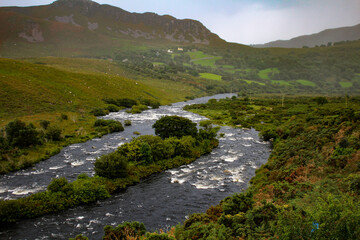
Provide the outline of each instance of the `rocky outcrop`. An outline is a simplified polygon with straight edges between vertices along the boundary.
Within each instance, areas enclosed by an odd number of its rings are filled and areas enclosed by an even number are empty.
[[[44,42],[44,39],[43,34],[40,28],[40,25],[31,21],[29,21],[25,24],[24,28],[24,32],[18,33],[19,37],[26,39],[29,42],[33,43]]]
[[[55,20],[58,22],[65,23],[70,23],[74,25],[75,26],[80,27],[80,25],[76,23],[75,22],[73,18],[74,16],[74,14],[72,14],[68,16],[55,16]]]

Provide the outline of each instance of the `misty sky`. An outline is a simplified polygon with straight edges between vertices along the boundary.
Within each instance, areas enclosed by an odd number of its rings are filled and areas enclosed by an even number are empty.
[[[188,18],[199,20],[209,29],[227,41],[245,44],[257,44],[282,39],[286,40],[300,35],[316,33],[325,29],[360,24],[360,0],[125,0],[93,0],[96,2],[116,6],[128,11],[141,13],[146,12],[154,12],[161,15],[168,14],[180,19]],[[51,3],[54,0],[0,0],[0,6],[21,6],[42,5]]]

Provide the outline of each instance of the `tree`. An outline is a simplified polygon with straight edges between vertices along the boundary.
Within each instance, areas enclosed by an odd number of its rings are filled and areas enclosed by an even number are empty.
[[[194,123],[190,120],[186,118],[178,116],[164,116],[155,122],[156,123],[152,126],[155,130],[155,134],[159,136],[163,139],[171,137],[175,137],[180,138],[184,136],[191,136],[196,137],[197,133],[196,123]]]
[[[94,165],[95,167],[94,169],[96,174],[99,176],[108,178],[112,179],[117,178],[123,178],[127,176],[128,172],[128,165],[126,157],[116,152],[115,152],[105,155],[104,155],[97,159]]]
[[[20,120],[16,120],[11,122],[5,127],[6,137],[8,142],[11,146],[20,147],[27,147],[31,145],[35,145],[39,143],[39,140],[38,133],[35,128],[33,124],[26,125],[26,123],[25,123]]]

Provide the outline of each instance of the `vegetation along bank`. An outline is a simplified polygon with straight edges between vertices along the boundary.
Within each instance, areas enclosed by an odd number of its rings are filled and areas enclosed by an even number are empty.
[[[0,201],[0,222],[5,223],[10,223],[19,219],[32,218],[46,214],[61,211],[78,205],[90,203],[107,198],[118,191],[138,182],[151,174],[190,163],[202,155],[211,152],[212,149],[218,145],[218,141],[216,137],[219,128],[213,128],[209,121],[200,122],[201,129],[198,130],[195,123],[186,118],[175,116],[162,116],[153,126],[157,136],[146,135],[135,138],[129,143],[122,144],[115,152],[99,157],[95,163],[95,177],[90,177],[85,174],[80,174],[75,182],[69,182],[64,178],[55,178],[49,185],[46,191],[34,194],[28,197],[15,200]]]
[[[252,99],[243,95],[243,97],[219,100],[211,100],[206,104],[187,105],[186,109],[209,117],[213,122],[238,127],[254,127],[259,130],[264,139],[273,142],[273,150],[268,162],[256,171],[256,175],[251,181],[251,186],[244,192],[228,197],[215,206],[211,207],[204,213],[193,214],[182,224],[176,226],[166,233],[147,233],[143,225],[135,222],[122,224],[114,228],[106,225],[104,239],[235,239],[360,239],[360,204],[359,200],[360,188],[360,103],[360,99],[356,97],[348,98],[302,97],[286,98],[260,98]],[[82,236],[77,236],[76,239],[87,239]]]

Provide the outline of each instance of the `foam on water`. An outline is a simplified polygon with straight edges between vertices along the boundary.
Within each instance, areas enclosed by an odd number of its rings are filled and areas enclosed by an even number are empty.
[[[54,170],[61,169],[67,166],[65,165],[59,165],[61,166],[57,166],[49,167],[49,170]]]
[[[10,193],[11,191],[13,195],[26,195],[30,193],[34,193],[45,189],[45,187],[41,187],[30,189],[25,188],[21,187],[11,190],[9,190]]]
[[[83,165],[85,162],[86,161],[80,160],[76,160],[73,162],[71,162],[71,165],[75,167]]]

